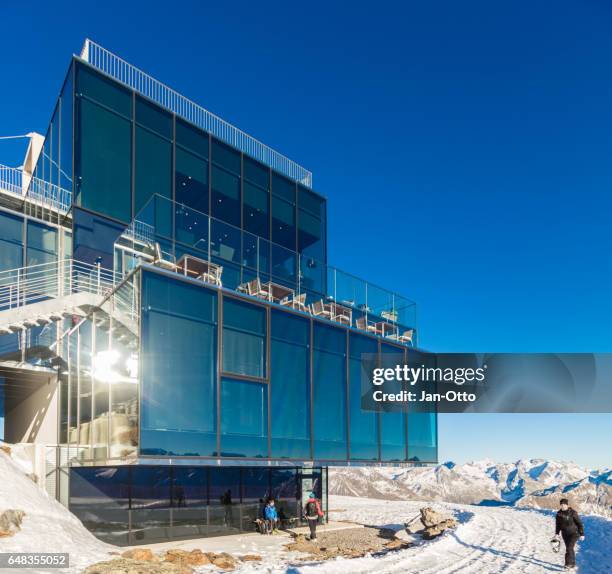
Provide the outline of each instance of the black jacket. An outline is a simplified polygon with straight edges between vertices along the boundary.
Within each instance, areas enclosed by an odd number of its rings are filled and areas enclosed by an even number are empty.
[[[559,510],[556,515],[556,532],[557,536],[561,531],[565,534],[579,534],[579,536],[584,536],[584,529],[583,524],[579,517],[577,512],[572,508],[568,508],[568,510]]]

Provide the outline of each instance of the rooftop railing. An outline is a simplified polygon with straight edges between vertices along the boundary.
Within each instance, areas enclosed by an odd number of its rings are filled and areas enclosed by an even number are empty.
[[[200,279],[217,286],[233,290],[323,318],[404,343],[412,343],[412,333],[416,327],[416,304],[403,296],[301,253],[290,250],[184,205],[158,195],[154,195],[118,240],[116,246],[141,261],[151,263],[165,269]]]
[[[82,59],[102,72],[199,127],[275,170],[299,182],[308,187],[312,187],[312,173],[291,160],[172,89],[89,39],[86,39],[80,55]]]
[[[63,214],[67,213],[71,205],[71,191],[60,187],[56,185],[35,177],[31,178],[27,192],[24,195],[23,186],[23,171],[19,168],[0,165],[0,191],[16,196],[23,200],[36,206],[48,208]]]

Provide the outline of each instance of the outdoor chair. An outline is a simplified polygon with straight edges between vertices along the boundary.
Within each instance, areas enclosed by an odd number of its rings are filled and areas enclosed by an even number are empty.
[[[259,277],[247,282],[247,292],[249,295],[261,298],[268,299],[270,298],[270,294],[268,290],[263,287],[259,278]]]
[[[207,282],[221,287],[222,285],[221,279],[223,270],[223,266],[217,265],[209,262],[208,272],[206,272],[201,275],[201,279]]]
[[[304,312],[308,312],[308,309],[305,303],[306,293],[302,293],[302,294],[295,296],[291,299],[288,298],[281,301],[281,305],[290,307],[297,310]]]
[[[404,343],[412,345],[413,341],[414,329],[408,329],[398,336],[398,341]]]
[[[332,315],[331,311],[330,306],[324,303],[323,300],[315,301],[311,306],[311,311],[314,316],[322,316],[331,319],[331,315]]]
[[[176,262],[165,259],[160,245],[157,241],[154,245],[154,255],[153,264],[161,268],[174,271],[177,271],[177,267]]]
[[[376,330],[375,326],[368,323],[366,318],[365,317],[361,317],[356,319],[356,327],[359,329],[364,331],[375,332]]]

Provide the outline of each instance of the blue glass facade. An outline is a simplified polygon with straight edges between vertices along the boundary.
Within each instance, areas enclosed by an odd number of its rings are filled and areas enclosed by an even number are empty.
[[[311,485],[325,499],[326,465],[437,461],[437,416],[426,413],[377,413],[361,410],[361,380],[366,356],[377,355],[379,362],[405,356],[416,343],[415,303],[327,264],[327,200],[307,186],[284,175],[101,72],[79,58],[73,58],[58,101],[33,176],[68,192],[71,209],[52,225],[36,216],[0,211],[0,271],[49,264],[64,258],[112,269],[124,278],[105,301],[82,316],[69,317],[61,326],[62,372],[59,441],[70,448],[70,507],[103,537],[123,543],[248,530],[260,512],[261,498],[278,496],[288,520],[299,516],[303,485]],[[23,348],[25,339],[9,334],[0,336],[0,348],[4,357]],[[42,328],[24,330],[32,340],[45,334]]]

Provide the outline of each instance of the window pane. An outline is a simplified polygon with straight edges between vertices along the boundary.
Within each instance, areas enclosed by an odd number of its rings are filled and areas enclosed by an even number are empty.
[[[130,91],[112,80],[79,63],[77,66],[77,95],[84,95],[93,100],[119,113],[128,118],[132,118],[132,99]]]
[[[143,369],[141,399],[142,408],[141,451],[145,454],[167,454],[205,456],[213,454],[216,448],[216,294],[202,287],[189,285],[153,274],[143,273],[142,364]]]
[[[208,180],[208,162],[193,154],[177,147],[175,153],[176,168],[175,175],[175,187],[176,201],[181,204],[184,204],[197,210],[203,213],[208,213],[209,209]]]
[[[212,165],[212,203],[211,207],[212,215],[217,218],[236,226],[240,226],[240,177],[215,165]]]
[[[269,194],[266,190],[245,181],[243,187],[243,221],[244,229],[260,237],[269,238]]]
[[[272,198],[272,241],[282,246],[294,251],[296,247],[295,205],[274,196]]]
[[[172,115],[153,104],[136,95],[135,108],[135,115],[137,123],[148,128],[165,137],[171,139],[173,134],[172,119]]]
[[[313,405],[314,433],[314,457],[320,459],[328,459],[343,460],[347,458],[346,423],[346,331],[315,322],[314,326],[313,385],[314,401]]]
[[[134,466],[131,470],[132,487],[131,488],[131,509],[144,508],[158,508],[170,506],[171,479],[170,472],[170,467],[158,466]]]
[[[405,413],[401,412],[380,412],[380,419],[381,447],[381,460],[386,461],[402,461],[406,459],[406,440]],[[381,347],[382,351],[381,360],[381,367],[386,368],[393,368],[398,364],[403,364],[404,358],[404,354],[403,349],[389,345],[383,344]],[[398,391],[399,389],[394,385],[391,390]]]
[[[410,412],[408,416],[408,457],[410,461],[431,462],[437,462],[437,420],[436,413],[424,413],[420,412],[414,413]]]
[[[172,147],[170,142],[137,125],[136,133],[135,186],[135,214],[140,211],[155,193],[165,197],[171,197],[171,173]]]
[[[271,319],[271,439],[272,457],[277,458],[288,458],[305,459],[310,458],[310,330],[308,321],[281,311],[273,311]]]
[[[351,333],[349,342],[350,348],[349,360],[350,370],[349,374],[350,380],[350,458],[358,460],[378,460],[378,432],[377,413],[362,410],[361,406],[362,388],[362,380],[366,380],[367,370],[370,366],[368,358],[362,355],[370,354],[375,361],[378,351],[378,344],[376,340]]]
[[[241,157],[240,153],[229,146],[214,139],[212,141],[212,162],[239,176],[241,172]]]
[[[272,179],[272,190],[273,194],[279,197],[284,199],[289,202],[295,204],[296,193],[295,188],[295,183],[280,176],[274,173],[273,172]]]
[[[209,153],[209,139],[208,134],[182,121],[178,118],[176,118],[176,141],[177,145],[181,146],[200,156],[205,159],[208,159]]]
[[[228,379],[223,379],[221,395],[221,456],[240,457],[268,457],[267,434],[267,427],[268,417],[267,410],[268,388],[266,384]]]
[[[244,178],[249,181],[266,190],[269,190],[269,181],[270,173],[269,168],[246,156],[244,156],[243,162]]]
[[[83,98],[79,102],[79,121],[78,140],[76,145],[78,188],[81,206],[125,222],[130,221],[131,207],[131,122]]]
[[[206,506],[208,502],[208,497],[207,493],[208,485],[208,470],[204,467],[187,467],[175,466],[173,469],[173,478],[172,505],[177,508],[184,507],[199,507]]]

